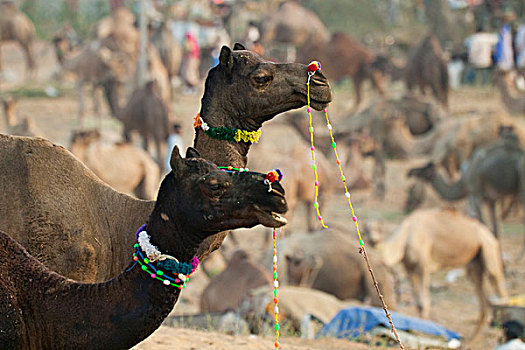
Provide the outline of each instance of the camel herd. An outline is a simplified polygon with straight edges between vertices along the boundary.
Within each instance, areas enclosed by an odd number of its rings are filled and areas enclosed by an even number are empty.
[[[123,125],[123,141],[131,141],[134,130],[139,132],[145,149],[122,142],[108,142],[98,130],[79,130],[72,133],[69,149],[35,136],[41,135],[28,118],[18,122],[15,98],[3,99],[6,135],[0,134],[0,277],[0,331],[0,348],[130,348],[157,329],[176,303],[181,291],[167,288],[134,266],[132,259],[137,228],[146,223],[146,230],[162,253],[188,263],[195,255],[201,262],[221,247],[230,230],[258,225],[280,227],[291,221],[302,202],[310,219],[313,200],[308,127],[293,110],[307,105],[321,111],[333,101],[331,83],[349,76],[354,82],[355,106],[349,114],[333,121],[333,127],[351,191],[372,186],[374,195],[383,199],[387,193],[386,178],[390,159],[427,158],[427,166],[412,169],[406,174],[416,181],[407,203],[413,212],[386,238],[380,225],[366,225],[366,239],[374,245],[369,252],[381,290],[390,308],[396,309],[396,267],[404,266],[419,314],[426,319],[432,316],[430,293],[431,274],[442,269],[466,267],[478,297],[480,313],[475,334],[483,327],[490,301],[482,280],[487,277],[502,301],[507,295],[496,205],[508,198],[523,204],[524,131],[511,119],[477,114],[459,118],[450,115],[446,61],[436,38],[430,33],[412,51],[402,72],[408,93],[400,97],[389,96],[386,80],[391,63],[344,33],[330,33],[314,18],[306,29],[285,13],[299,11],[297,3],[285,3],[267,25],[262,42],[292,42],[297,48],[297,61],[322,60],[324,69],[312,76],[307,90],[308,66],[298,63],[274,63],[238,44],[221,47],[218,65],[210,69],[205,80],[199,115],[206,125],[255,132],[263,128],[280,141],[272,143],[235,142],[212,137],[204,128],[196,127],[193,145],[182,159],[177,148],[171,153],[170,170],[162,168],[171,117],[171,80],[178,72],[182,49],[166,38],[172,34],[164,24],[150,28],[146,84],[126,92],[138,65],[138,33],[131,13],[122,7],[97,24],[92,41],[77,49],[69,45],[67,36],[57,36],[53,42],[63,74],[73,73],[77,80],[79,125],[84,126],[83,85],[91,84],[96,115],[101,116],[97,90],[102,89],[111,114]],[[283,313],[300,329],[300,318],[307,314],[326,320],[349,299],[382,306],[355,241],[347,236],[348,228],[336,225],[320,232],[311,220],[302,234],[292,227],[278,244],[279,277],[290,300],[283,299]],[[200,297],[200,312],[236,312],[246,318],[253,332],[258,328],[248,320],[272,313],[267,292],[274,282],[265,269],[272,257],[268,255],[255,262],[249,252],[238,249],[229,257],[226,269],[212,278]],[[7,2],[0,3],[0,40],[17,40],[26,52],[28,71],[35,68],[30,47],[35,31],[30,21]],[[330,203],[340,189],[331,147],[326,134],[319,132],[316,159],[320,177],[320,203]],[[467,198],[474,219],[454,209],[417,209],[424,203],[427,183],[447,202]],[[279,168],[286,174],[282,182],[268,186],[262,173],[220,171],[217,166],[263,170]],[[361,86],[367,78],[381,96],[359,111],[362,100]],[[522,100],[501,76],[497,81],[506,105],[512,106]],[[489,204],[493,232],[483,224],[482,205]],[[374,158],[371,175],[361,166],[367,156]],[[429,86],[436,100],[422,97]],[[147,150],[151,140],[155,145],[155,158]],[[14,21],[24,32],[11,30]],[[326,310],[316,310],[313,305],[326,305]],[[129,98],[123,104],[123,91]],[[421,95],[410,91],[418,87]]]

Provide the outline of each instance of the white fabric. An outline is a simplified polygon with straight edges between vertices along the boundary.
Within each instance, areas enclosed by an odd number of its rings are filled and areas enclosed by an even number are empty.
[[[472,35],[467,39],[468,53],[468,57],[469,63],[473,66],[477,68],[486,68],[492,66],[492,59],[491,57],[493,46],[497,43],[498,39],[497,34],[491,33],[477,33]]]
[[[525,343],[522,342],[521,339],[514,339],[495,347],[494,350],[525,350]]]

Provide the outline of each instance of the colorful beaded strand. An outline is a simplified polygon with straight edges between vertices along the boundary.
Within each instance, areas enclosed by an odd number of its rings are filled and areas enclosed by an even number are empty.
[[[279,287],[277,268],[277,256],[276,235],[276,231],[274,227],[273,232],[273,268],[274,290],[274,297],[273,302],[274,300],[275,328],[276,336],[274,345],[277,350],[279,347],[279,328],[280,330],[279,321],[279,317],[278,294],[278,285]]]
[[[317,69],[312,72],[310,69],[311,63],[309,66],[307,85],[307,111],[309,118],[309,125],[310,139],[311,147],[310,147],[312,159],[312,168],[314,172],[315,180],[314,184],[315,186],[314,207],[316,211],[317,217],[321,224],[323,228],[329,228],[325,224],[322,216],[320,212],[318,200],[319,192],[319,188],[318,190],[319,183],[317,169],[315,161],[314,133],[314,129],[312,123],[312,117],[310,103],[310,79]]]
[[[351,200],[351,196],[346,184],[346,180],[336,148],[336,143],[332,132],[332,128],[329,119],[326,107],[323,111],[325,115],[326,121],[338,167],[340,172],[340,178],[343,184],[345,191],[345,196],[347,199],[349,207],[351,211],[353,221],[355,225],[357,234],[359,239],[360,251],[365,260],[376,290],[382,304],[386,316],[388,320],[393,333],[399,345],[400,349],[405,350],[404,346],[399,337],[392,320],[383,296],[380,290],[368,258],[363,240],[361,236],[357,219]],[[310,106],[309,85],[310,77],[318,70],[320,70],[320,62],[314,61],[308,65],[307,98],[307,110],[309,117],[310,123],[311,145],[312,157],[314,160],[313,132],[311,110]],[[316,196],[314,207],[317,203],[317,181],[316,184]],[[313,166],[315,172],[315,162]],[[316,174],[316,181],[317,179],[317,172]]]

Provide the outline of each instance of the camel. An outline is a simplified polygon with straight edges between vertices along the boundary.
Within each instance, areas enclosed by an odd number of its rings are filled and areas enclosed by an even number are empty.
[[[278,214],[286,211],[283,188],[274,182],[274,191],[269,192],[264,182],[265,175],[257,173],[230,173],[221,170],[212,162],[197,158],[198,153],[190,148],[186,155],[186,159],[182,159],[177,148],[172,154],[170,163],[173,170],[166,176],[161,185],[155,206],[146,225],[137,236],[134,254],[129,256],[128,268],[109,281],[92,284],[73,281],[48,269],[5,232],[0,232],[1,279],[0,286],[0,323],[2,327],[0,342],[1,348],[18,349],[80,348],[85,349],[128,349],[143,340],[159,327],[176,304],[187,277],[196,270],[195,257],[199,244],[206,237],[223,230],[254,226],[260,224],[279,227],[285,223]]]
[[[424,96],[426,86],[430,87],[435,97],[443,106],[448,107],[448,101],[449,86],[448,81],[448,70],[446,62],[443,56],[442,49],[436,36],[430,33],[421,42],[421,43],[412,50],[408,59],[405,71],[405,82],[409,91],[413,90],[414,86],[419,86],[420,91]]]
[[[16,115],[16,111],[18,103],[18,99],[14,97],[9,96],[3,99],[2,98],[2,103],[4,112],[6,128],[5,131],[7,134],[21,136],[42,136],[43,134],[39,128],[35,126],[35,125],[31,118],[27,117],[22,118],[19,122]]]
[[[454,201],[464,198],[468,198],[471,211],[476,218],[484,222],[481,210],[482,202],[486,202],[489,206],[492,220],[492,229],[495,236],[499,238],[498,222],[495,205],[497,201],[507,196],[513,196],[518,197],[523,206],[525,202],[525,192],[522,182],[525,175],[525,153],[519,142],[518,138],[511,128],[503,128],[500,139],[475,151],[459,180],[451,183],[446,182],[436,170],[434,163],[430,162],[425,167],[412,169],[408,172],[408,176],[414,176],[430,183],[440,196],[447,201]],[[520,256],[525,252],[525,245]]]
[[[154,202],[135,199],[115,191],[103,183],[64,148],[41,139],[21,138],[0,135],[0,193],[6,194],[0,198],[0,230],[8,232],[34,256],[50,268],[69,278],[87,282],[102,281],[113,277],[127,265],[130,253],[131,232],[144,223],[154,206]],[[226,46],[222,48],[219,65],[213,68],[207,78],[199,116],[212,127],[224,126],[247,130],[259,130],[264,122],[283,112],[304,106],[306,102],[306,90],[307,66],[295,63],[276,64],[265,60],[259,56],[236,45],[233,50]],[[199,127],[193,144],[203,157],[221,166],[246,167],[248,152],[252,143],[221,140],[207,135]],[[326,78],[320,73],[316,73],[311,81],[312,108],[324,109],[332,99],[330,87]],[[200,246],[196,255],[202,260],[219,247],[226,236],[225,231],[206,239]],[[89,198],[97,203],[89,205],[85,202]],[[108,231],[115,232],[112,236],[107,236]]]
[[[33,45],[36,35],[35,29],[34,25],[28,17],[17,9],[13,1],[2,1],[0,4],[0,44],[5,41],[17,41],[24,51],[26,58],[26,73],[33,73],[36,67],[33,51]],[[0,50],[0,71],[2,71],[1,48]]]
[[[79,53],[68,55],[62,54],[62,44],[60,40],[54,40],[55,50],[58,57],[63,57],[62,72],[75,74],[77,81],[76,86],[77,90],[78,106],[78,118],[83,124],[84,108],[84,96],[83,92],[85,84],[89,84],[92,86],[93,100],[93,108],[96,114],[100,116],[100,105],[96,91],[99,87],[103,89],[111,114],[116,115],[118,108],[118,91],[120,84],[124,81],[128,68],[128,63],[125,56],[121,53],[113,51],[108,47],[110,39],[102,41],[94,41],[85,45]]]
[[[345,233],[336,229],[326,229],[318,232],[306,234],[295,233],[290,236],[280,240],[278,250],[279,254],[278,261],[283,262],[280,272],[280,279],[283,284],[308,287],[326,292],[333,295],[342,300],[355,299],[367,301],[376,306],[382,306],[371,279],[364,259],[360,256],[358,244]],[[374,249],[369,249],[368,254],[374,266],[374,271],[381,290],[387,303],[391,308],[395,308],[395,302],[393,292],[393,285],[386,267],[381,262]],[[346,269],[350,265],[353,269]]]
[[[268,272],[251,262],[246,251],[239,249],[232,253],[232,255],[225,270],[212,278],[202,293],[200,304],[200,311],[208,313],[213,312],[221,312],[237,310],[243,298],[252,290],[262,286],[272,286],[273,282],[272,278]]]
[[[175,41],[168,27],[166,22],[160,23],[160,25],[153,29],[150,39],[151,43],[156,47],[160,56],[162,62],[167,71],[168,77],[168,81],[171,82],[174,77],[178,75],[182,57],[182,49],[179,43]]]
[[[337,32],[332,34],[329,40],[323,41],[309,40],[299,47],[297,56],[297,60],[301,62],[309,62],[313,60],[319,60],[326,75],[331,81],[339,82],[346,78],[351,78],[354,84],[355,100],[353,111],[355,111],[360,104],[362,99],[362,85],[365,80],[369,79],[374,87],[381,96],[385,94],[383,86],[383,80],[388,68],[388,62],[386,58],[375,54],[347,34],[342,32]]]
[[[454,210],[448,209],[433,208],[416,210],[404,219],[396,231],[387,239],[378,243],[377,248],[383,257],[383,262],[388,266],[393,267],[399,263],[403,264],[410,281],[421,317],[428,318],[430,314],[430,288],[431,274],[446,268],[457,268],[466,266],[468,274],[474,285],[475,291],[479,300],[480,315],[474,336],[478,334],[485,319],[489,303],[483,284],[483,275],[487,276],[494,287],[500,298],[507,298],[507,293],[504,280],[503,267],[499,252],[499,243],[485,225]],[[371,241],[377,242],[381,239],[377,237]]]
[[[160,182],[160,170],[158,166],[148,153],[129,144],[112,144],[104,143],[99,130],[87,130],[85,131],[74,131],[71,137],[70,151],[89,168],[102,180],[118,191],[127,194],[132,194],[141,199],[154,199]]]
[[[120,6],[112,11],[111,15],[103,18],[97,23],[94,29],[94,39],[103,39],[111,37],[114,39],[114,50],[123,52],[130,58],[134,59],[138,54],[139,33],[136,27],[134,26],[135,18],[132,12],[124,6]]]
[[[169,135],[169,128],[168,107],[165,102],[166,101],[161,95],[157,81],[150,81],[142,87],[135,90],[130,97],[126,106],[118,112],[117,118],[123,123],[123,135],[126,142],[130,142],[131,138],[131,131],[137,130],[142,137],[144,150],[148,151],[148,145],[150,138],[154,141],[156,152],[157,162],[163,171],[164,160],[164,150],[166,147],[166,142]]]

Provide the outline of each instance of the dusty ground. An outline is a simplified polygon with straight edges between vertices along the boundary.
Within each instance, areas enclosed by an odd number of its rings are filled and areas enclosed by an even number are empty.
[[[0,81],[0,92],[2,96],[21,87],[43,89],[49,86],[59,86],[65,93],[57,98],[20,98],[19,116],[30,116],[47,138],[67,146],[71,130],[78,127],[76,116],[76,99],[70,80],[59,85],[51,80],[55,62],[50,47],[40,44],[37,50],[40,54],[38,75],[32,81],[23,81],[23,59],[16,45],[3,45],[3,59],[8,72],[6,79]],[[463,275],[454,282],[450,283],[445,280],[446,272],[440,272],[433,277],[432,288],[432,319],[465,336],[473,332],[478,310],[473,288]],[[217,333],[173,328],[163,326],[145,341],[138,345],[137,349],[253,349],[272,349],[273,338],[239,336],[235,337]],[[385,200],[379,201],[366,190],[353,193],[354,206],[361,221],[371,218],[381,219],[394,226],[403,218],[402,209],[409,181],[405,176],[407,169],[415,165],[425,164],[424,158],[406,161],[390,161],[387,166],[387,194]],[[522,264],[514,262],[523,241],[523,228],[519,223],[519,216],[515,215],[506,221],[503,237],[503,250],[507,259],[507,286],[511,295],[525,293],[525,271]],[[491,87],[481,88],[466,88],[452,92],[450,113],[461,116],[468,112],[505,113],[498,94]],[[194,96],[177,96],[172,104],[174,115],[183,125],[183,137],[188,146],[193,138],[192,119],[200,106],[200,95]],[[283,337],[282,344],[284,349],[365,349],[369,346],[334,339],[306,340],[291,337]],[[349,223],[349,215],[342,195],[335,198],[322,210],[328,223]],[[205,283],[205,278],[200,281],[196,278],[189,286],[176,309],[191,311],[197,309],[198,297]],[[254,245],[261,248],[253,254],[257,256],[270,247],[263,245],[263,230],[243,230],[237,235],[241,240],[241,244],[253,250]],[[467,347],[471,349],[492,349],[502,332],[487,326],[480,337]],[[329,109],[335,120],[351,106],[350,89],[336,90],[335,101]],[[411,315],[417,315],[408,284],[403,280],[399,311]],[[101,121],[107,134],[118,135],[118,123],[110,119],[106,113]],[[91,111],[91,101],[88,95],[86,99],[88,125],[96,125],[97,120]],[[304,214],[295,216],[291,226],[295,230],[304,229]],[[435,194],[426,202],[426,206],[441,205]],[[263,130],[262,142],[275,142],[271,135]],[[399,86],[393,86],[392,95],[399,94],[403,88]],[[370,162],[362,165],[369,170]],[[372,96],[374,92],[368,91],[366,96]],[[4,130],[2,121],[0,125],[0,131]],[[226,242],[226,247],[230,247],[231,242]],[[350,234],[356,234],[351,229]]]

